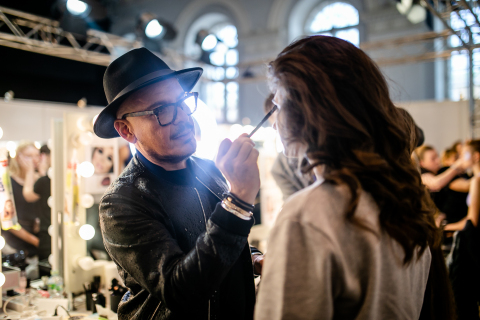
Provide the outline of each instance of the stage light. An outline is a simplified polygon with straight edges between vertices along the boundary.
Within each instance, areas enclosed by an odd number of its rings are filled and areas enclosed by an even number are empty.
[[[218,42],[218,41],[215,35],[211,34],[209,34],[202,42],[201,46],[203,50],[208,51],[209,51],[213,50],[216,46]]]
[[[427,14],[427,13],[426,9],[419,5],[413,5],[408,14],[406,15],[408,20],[412,23],[415,24],[419,23],[426,20]]]
[[[87,11],[89,7],[85,2],[78,0],[68,0],[66,4],[67,10],[73,15],[79,15],[83,14]]]
[[[159,22],[157,19],[152,19],[147,25],[145,29],[145,33],[147,37],[151,38],[155,38],[159,36],[163,31],[164,28],[163,27]]]
[[[145,46],[152,45],[155,43],[159,46],[159,40],[173,40],[176,36],[177,32],[173,26],[169,23],[159,18],[154,14],[148,12],[144,12],[138,16],[137,21],[136,28],[136,32],[138,37],[142,38]],[[157,48],[160,50],[156,50],[153,48],[149,48],[155,51],[161,50],[161,48]]]
[[[88,224],[83,224],[79,229],[79,233],[80,237],[84,240],[90,240],[94,237],[95,233],[95,231],[94,227]]]

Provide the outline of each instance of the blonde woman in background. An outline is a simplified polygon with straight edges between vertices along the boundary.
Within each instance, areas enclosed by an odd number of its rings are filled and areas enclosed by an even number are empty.
[[[41,176],[37,173],[40,160],[40,156],[39,151],[32,142],[25,141],[20,143],[16,150],[16,156],[9,161],[9,167],[16,211],[21,229],[17,230],[11,229],[2,232],[7,244],[12,248],[19,251],[23,250],[27,256],[31,256],[35,255],[39,244],[39,239],[35,235],[38,231],[39,225],[37,201],[39,197],[33,191],[34,182]]]

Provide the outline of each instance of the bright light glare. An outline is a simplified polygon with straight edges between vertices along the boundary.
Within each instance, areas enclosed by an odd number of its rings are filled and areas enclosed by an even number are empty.
[[[129,146],[132,156],[135,156],[136,152],[136,149],[134,144],[130,143],[129,142]]]
[[[213,50],[216,46],[218,42],[218,41],[215,35],[210,34],[204,39],[201,46],[203,50],[208,51]]]
[[[94,227],[88,224],[85,224],[80,227],[79,232],[80,237],[84,240],[90,240],[94,237],[95,233],[95,231]]]
[[[162,32],[164,28],[163,27],[156,18],[155,20],[151,20],[147,25],[145,29],[145,33],[147,37],[151,38],[155,38],[159,36]]]
[[[3,136],[3,130],[0,126],[0,140]]]
[[[84,13],[88,9],[88,5],[84,2],[79,0],[68,0],[66,6],[69,12],[74,15],[80,15]]]
[[[238,38],[237,31],[236,27],[232,25],[228,25],[224,27],[219,31],[217,33],[218,38],[222,40],[229,48],[233,48],[237,46],[238,42]]]
[[[77,173],[81,176],[85,178],[91,177],[94,173],[95,169],[92,163],[88,161],[84,161],[78,166]]]
[[[214,113],[211,110],[204,102],[198,99],[197,106],[197,110],[192,115],[195,119],[200,127],[201,135],[201,140],[197,141],[197,145],[196,156],[203,158],[209,159],[213,159],[217,151],[219,143],[219,136],[216,122]]]
[[[39,141],[35,141],[34,144],[37,149],[40,149],[41,147],[41,143]]]
[[[0,273],[0,287],[4,285],[5,283],[5,275],[2,273]]]
[[[95,123],[99,115],[100,114],[98,114],[94,116],[92,120],[92,125],[95,125]]]
[[[223,66],[225,62],[225,54],[224,54],[220,52],[212,52],[209,57],[212,64],[218,66]]]
[[[4,238],[1,236],[0,237],[0,250],[2,250],[4,248],[5,244],[6,243]]]
[[[10,153],[10,157],[13,158],[17,157],[16,156],[16,151],[15,150],[8,152]]]
[[[11,152],[14,151],[16,151],[16,147],[17,147],[16,143],[12,141],[8,141],[6,145],[6,149]]]
[[[359,14],[355,7],[349,4],[340,2],[335,2],[324,7],[321,11],[317,13],[310,26],[310,32],[315,33],[329,30],[335,28],[342,28],[350,26],[354,26],[359,24]]]

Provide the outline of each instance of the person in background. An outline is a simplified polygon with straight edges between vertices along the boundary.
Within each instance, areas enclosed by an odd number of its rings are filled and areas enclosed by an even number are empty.
[[[440,246],[441,238],[434,222],[434,208],[417,171],[410,159],[411,141],[404,121],[400,121],[398,112],[390,99],[387,83],[377,66],[365,53],[349,42],[334,37],[312,36],[297,41],[285,48],[269,66],[270,81],[275,92],[274,102],[279,109],[275,126],[280,134],[286,153],[307,157],[318,181],[288,199],[270,235],[268,254],[265,261],[255,316],[257,320],[301,319],[453,319],[453,303]]]
[[[468,198],[466,196],[466,204],[468,205],[467,214],[462,217],[458,220],[448,224],[444,228],[445,231],[457,231],[461,230],[465,227],[466,221],[470,220],[475,228],[478,224],[480,212],[480,140],[471,140],[463,147],[462,157],[471,164],[471,167],[473,172],[473,176],[469,182]]]
[[[437,224],[445,219],[454,221],[458,221],[457,217],[462,214],[462,208],[465,209],[463,204],[456,210],[455,206],[458,201],[458,195],[451,193],[450,190],[454,192],[461,192],[468,188],[468,181],[462,175],[468,167],[468,162],[461,157],[448,168],[444,168],[441,172],[441,163],[437,152],[432,146],[424,145],[416,149],[416,153],[418,156],[421,172],[422,183],[427,187],[436,206],[441,213],[437,219]],[[445,209],[449,214],[445,213]]]
[[[470,186],[470,177],[466,172],[458,174],[449,181],[446,186],[442,188],[437,197],[443,199],[439,202],[437,206],[444,216],[447,223],[455,223],[462,219],[467,215],[468,207],[466,201]],[[456,143],[450,148],[445,150],[442,156],[442,164],[445,166],[438,170],[437,175],[441,175],[459,160],[459,155],[457,152],[457,147],[458,145],[463,148],[463,144]],[[461,159],[461,161],[465,161],[465,159]]]
[[[39,241],[38,254],[39,261],[47,259],[51,253],[51,237],[48,232],[48,229],[51,224],[51,209],[48,204],[48,199],[51,194],[51,180],[47,173],[51,165],[51,161],[50,150],[47,145],[43,145],[40,149],[40,167],[43,167],[44,175],[39,178],[35,183],[33,188],[28,195],[29,202],[33,202],[38,201],[39,210],[40,226],[38,234]]]
[[[441,163],[443,167],[449,167],[455,163],[455,161],[457,161],[459,157],[459,153],[455,150],[457,149],[449,148],[442,152]]]
[[[444,228],[445,231],[456,231],[453,240],[452,248],[447,260],[449,268],[449,276],[452,283],[456,303],[458,320],[471,320],[479,319],[479,311],[478,306],[480,302],[480,276],[478,272],[480,268],[480,234],[478,229],[480,210],[480,140],[472,140],[465,145],[461,156],[470,161],[474,175],[471,179],[470,187],[467,200],[468,206],[468,211],[467,215],[457,222],[447,224]]]
[[[313,176],[310,174],[304,174],[300,171],[302,166],[299,164],[299,160],[296,158],[287,158],[284,153],[279,153],[271,169],[271,173],[275,181],[282,192],[284,201],[290,196],[296,192],[312,184],[313,182]],[[264,102],[264,111],[266,115],[274,106],[273,102],[274,94],[270,94]],[[275,113],[268,119],[271,124],[275,123],[276,113]],[[304,158],[302,161],[306,161]]]
[[[9,246],[18,251],[23,250],[28,258],[37,254],[37,249],[39,245],[39,240],[37,236],[39,229],[39,208],[37,203],[38,197],[31,197],[34,184],[39,177],[38,168],[40,161],[40,156],[39,151],[32,142],[24,141],[19,144],[16,150],[16,156],[10,160],[8,169],[11,177],[12,187],[16,211],[21,229],[17,230],[11,229],[2,231],[2,235]]]

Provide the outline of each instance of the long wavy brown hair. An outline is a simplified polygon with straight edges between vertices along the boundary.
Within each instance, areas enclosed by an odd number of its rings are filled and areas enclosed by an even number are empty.
[[[438,247],[441,239],[434,222],[434,209],[426,188],[422,185],[420,175],[411,161],[409,152],[412,148],[411,132],[403,113],[399,112],[391,100],[387,83],[378,67],[364,52],[350,43],[337,38],[324,36],[311,36],[299,40],[286,47],[269,66],[269,75],[273,90],[284,90],[284,95],[278,119],[283,118],[278,125],[284,126],[282,134],[288,145],[293,142],[307,147],[304,151],[311,163],[309,170],[318,165],[325,165],[324,179],[328,182],[347,185],[351,194],[347,212],[347,219],[359,224],[354,215],[362,189],[371,194],[380,209],[380,222],[383,230],[400,243],[405,252],[404,263],[409,263],[418,247],[420,256],[428,246]]]

